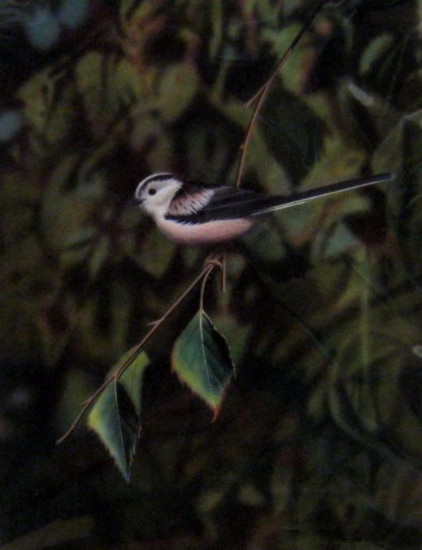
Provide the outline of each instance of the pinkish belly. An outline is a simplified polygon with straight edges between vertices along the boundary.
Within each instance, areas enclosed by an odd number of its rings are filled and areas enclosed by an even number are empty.
[[[254,220],[247,218],[242,219],[218,221],[213,221],[202,224],[181,224],[168,220],[159,221],[157,224],[160,230],[171,240],[178,243],[188,245],[197,245],[215,243],[219,243],[232,240],[244,234],[251,229],[254,224]]]

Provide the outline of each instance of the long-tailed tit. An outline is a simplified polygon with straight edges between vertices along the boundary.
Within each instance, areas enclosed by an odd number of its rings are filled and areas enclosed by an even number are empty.
[[[394,177],[390,174],[381,174],[366,178],[349,180],[293,194],[289,196],[265,196],[251,190],[239,189],[229,186],[207,184],[200,182],[184,182],[169,173],[158,173],[149,176],[140,182],[135,192],[135,203],[142,206],[146,213],[151,216],[160,230],[172,241],[188,245],[199,245],[224,242],[240,237],[248,231],[259,221],[263,220],[268,214],[282,209],[289,208],[320,197],[392,180]]]

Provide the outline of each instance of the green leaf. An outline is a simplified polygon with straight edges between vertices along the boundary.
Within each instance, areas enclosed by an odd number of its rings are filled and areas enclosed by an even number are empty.
[[[171,65],[162,71],[160,77],[157,94],[153,103],[155,108],[160,112],[160,115],[164,122],[170,123],[179,118],[192,102],[198,90],[199,84],[199,80],[197,72],[188,64],[183,62]]]
[[[179,378],[213,410],[215,418],[217,416],[227,387],[233,374],[234,368],[226,341],[222,335],[214,328],[207,314],[203,311],[199,311],[193,318],[176,341],[172,355],[172,366]]]
[[[119,380],[127,392],[133,404],[138,417],[140,417],[141,411],[141,395],[144,372],[150,363],[149,356],[144,352],[142,352],[136,356],[130,366],[121,376]],[[125,362],[126,362],[133,352],[135,348],[132,348],[123,355],[117,365],[117,370]]]
[[[304,102],[283,88],[279,80],[276,80],[269,92],[267,100],[264,104],[260,116],[260,128],[264,139],[269,149],[272,153],[276,161],[282,163],[284,167],[293,181],[299,181],[304,178],[314,164],[318,159],[322,149],[324,135],[326,131],[326,126],[320,117]]]
[[[123,476],[129,481],[131,465],[140,431],[141,393],[144,372],[149,363],[147,355],[142,351],[132,362],[120,378],[112,381],[103,392],[91,410],[88,417],[88,426],[94,430],[110,453]],[[130,356],[134,352],[133,348],[126,353],[112,370],[116,371]]]
[[[68,73],[49,67],[36,73],[24,83],[17,93],[19,99],[23,104],[23,113],[33,132],[37,135],[41,135],[46,145],[56,144],[68,136],[74,120],[75,88]]]
[[[142,95],[139,75],[135,67],[128,60],[113,53],[90,51],[77,63],[75,71],[76,77],[76,85],[86,111],[89,121],[100,128],[104,128],[117,117],[121,118],[127,115],[134,106],[138,105]]]
[[[379,66],[379,60],[393,47],[395,40],[393,34],[384,33],[371,40],[363,53],[359,62],[359,74],[363,76],[375,68],[378,61],[378,68]]]

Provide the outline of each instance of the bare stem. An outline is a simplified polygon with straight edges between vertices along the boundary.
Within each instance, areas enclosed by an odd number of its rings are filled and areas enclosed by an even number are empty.
[[[271,83],[274,77],[273,75],[267,82],[268,86],[264,86],[256,97],[257,101],[248,124],[244,140],[240,146],[239,150],[241,151],[237,172],[235,183],[235,187],[239,188],[244,169],[244,163],[245,165],[247,151],[255,124],[267,94],[270,88]]]
[[[240,154],[240,158],[237,171],[235,183],[235,187],[239,188],[243,172],[248,148],[256,121],[260,112],[269,90],[274,80],[282,67],[292,54],[298,43],[321,9],[326,2],[326,0],[318,2],[312,11],[307,20],[298,33],[277,64],[273,72],[260,89],[256,92],[252,98],[245,103],[245,107],[249,109],[255,102],[255,105],[245,133],[245,138],[239,148]]]

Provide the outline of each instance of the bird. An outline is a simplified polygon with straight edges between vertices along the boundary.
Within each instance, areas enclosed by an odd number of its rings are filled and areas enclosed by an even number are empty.
[[[172,241],[183,245],[196,246],[222,243],[238,239],[251,230],[256,223],[263,220],[276,211],[297,206],[311,200],[338,193],[394,180],[394,175],[389,173],[376,175],[365,178],[353,179],[287,195],[268,196],[249,189],[237,188],[233,186],[205,183],[198,181],[184,181],[170,173],[164,172],[150,175],[141,181],[135,190],[134,203],[145,211],[152,218],[159,230]]]

